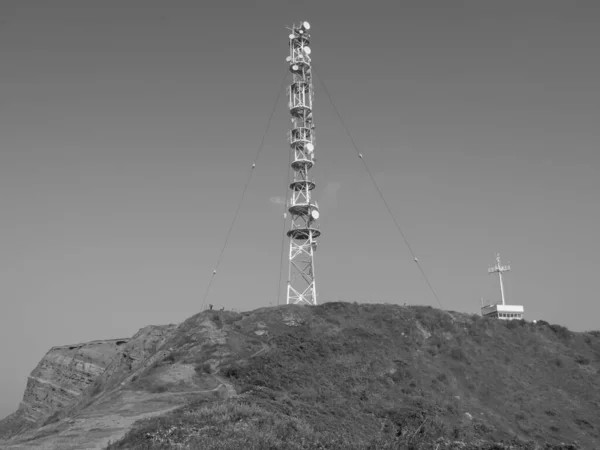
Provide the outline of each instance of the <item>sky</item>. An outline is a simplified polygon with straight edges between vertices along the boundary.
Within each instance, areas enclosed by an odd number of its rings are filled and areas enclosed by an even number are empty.
[[[130,336],[146,325],[178,323],[199,311],[263,135],[265,141],[206,300],[217,308],[248,310],[285,302],[284,288],[278,297],[284,208],[277,199],[287,197],[289,115],[282,80],[287,73],[288,26],[305,20],[311,23],[313,65],[316,73],[314,108],[317,164],[313,170],[322,234],[314,261],[319,302],[333,301],[422,304],[477,315],[482,299],[489,304],[500,300],[498,278],[487,273],[497,251],[513,270],[505,276],[507,302],[524,305],[527,319],[542,319],[580,331],[600,328],[600,307],[596,277],[600,270],[598,227],[600,220],[600,59],[600,6],[596,2],[411,0],[357,2],[345,0],[296,1],[72,0],[7,0],[0,3],[0,299],[0,418],[17,409],[29,374],[51,346]],[[336,106],[439,298],[439,304],[430,291],[335,112]],[[282,265],[287,275],[287,252]]]

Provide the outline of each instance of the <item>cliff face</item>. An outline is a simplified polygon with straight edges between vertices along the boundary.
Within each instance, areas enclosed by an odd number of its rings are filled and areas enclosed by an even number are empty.
[[[105,369],[119,351],[120,347],[126,344],[129,339],[121,339],[117,340],[97,341],[77,345],[57,347],[52,348],[44,357],[29,377],[22,404],[26,413],[25,417],[30,420],[36,421],[50,414],[56,409],[64,407],[78,398],[94,380],[98,376],[103,373]]]
[[[21,448],[24,442],[30,448],[73,450],[84,448],[102,448],[111,440],[120,438],[135,420],[155,414],[161,414],[190,401],[202,399],[225,399],[236,395],[235,389],[218,375],[213,373],[223,361],[233,357],[218,315],[199,314],[179,325],[149,326],[142,329],[131,338],[55,348],[51,349],[33,372],[22,404],[17,412],[0,422],[0,448]],[[96,352],[95,365],[64,353],[78,351],[78,356],[84,353],[84,347],[100,343],[112,344]],[[237,356],[254,353],[261,347],[258,342],[246,349],[238,349]],[[81,368],[77,377],[64,368],[69,366]],[[199,371],[199,362],[205,363]],[[62,435],[67,428],[72,431]]]
[[[101,340],[67,346],[59,346],[51,348],[28,377],[27,383],[23,399],[17,411],[0,422],[0,435],[11,434],[10,430],[26,428],[27,423],[33,424],[60,409],[77,400],[96,378],[101,375],[112,360],[128,342],[130,339],[112,339],[110,340]]]
[[[162,326],[148,326],[141,329],[131,338],[92,341],[87,343],[52,347],[29,375],[23,399],[17,411],[0,421],[0,438],[6,438],[30,428],[38,425],[57,411],[68,411],[69,407],[97,394],[99,390],[105,391],[112,388],[128,374],[140,367],[143,361],[155,353],[176,328],[176,324]]]
[[[111,362],[103,373],[94,380],[94,385],[87,393],[91,397],[98,395],[98,393],[111,390],[118,386],[128,376],[146,366],[153,363],[166,341],[172,336],[173,332],[177,329],[177,325],[156,326],[152,325],[141,329],[120,348],[119,352],[113,358]]]

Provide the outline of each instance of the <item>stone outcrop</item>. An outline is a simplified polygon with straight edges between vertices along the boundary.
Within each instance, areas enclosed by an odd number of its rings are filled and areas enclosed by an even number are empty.
[[[109,433],[101,438],[106,441],[110,433],[124,432],[133,423],[128,417],[141,417],[149,411],[166,411],[195,399],[228,398],[237,395],[235,388],[215,372],[221,364],[245,355],[255,354],[261,347],[259,342],[244,348],[231,349],[223,323],[240,319],[241,315],[229,312],[200,313],[178,325],[146,326],[130,338],[51,348],[30,376],[24,397],[18,411],[0,422],[0,448],[19,448],[19,442],[29,442],[53,429],[62,430],[72,426],[80,426],[87,431],[82,434]],[[70,438],[63,442],[41,448],[79,449]],[[111,431],[104,431],[99,425],[105,415],[110,415]],[[88,440],[100,439],[89,435]]]
[[[161,326],[151,325],[141,329],[121,347],[103,373],[97,377],[94,384],[97,386],[97,391],[108,391],[118,386],[125,379],[143,367],[153,363],[162,354],[159,351],[177,328],[177,325],[167,325]],[[93,395],[97,395],[99,392],[89,392]]]
[[[55,411],[76,401],[98,376],[102,374],[113,359],[128,342],[128,338],[122,339],[100,340],[74,345],[53,347],[46,354],[31,373],[28,378],[24,395],[17,411],[0,422],[0,436],[10,435],[16,430],[27,428],[27,424],[34,424],[48,416]]]
[[[106,391],[117,386],[122,380],[140,367],[142,363],[157,352],[177,327],[177,325],[165,325],[163,326],[148,326],[141,329],[131,338],[98,340],[86,343],[54,347],[49,350],[28,377],[25,393],[17,411],[0,421],[0,438],[8,438],[29,428],[37,426],[50,416],[58,411],[66,411],[90,397],[98,396],[99,391]]]

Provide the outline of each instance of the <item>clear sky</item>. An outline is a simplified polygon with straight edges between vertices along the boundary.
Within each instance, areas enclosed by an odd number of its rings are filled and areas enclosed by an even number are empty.
[[[486,273],[497,251],[513,268],[506,278],[507,301],[525,305],[527,319],[543,319],[577,330],[600,329],[600,305],[596,278],[600,272],[598,225],[600,221],[600,5],[594,1],[350,1],[346,0],[288,1],[8,0],[0,2],[0,293],[3,305],[0,320],[0,417],[12,412],[20,401],[29,372],[51,346],[129,336],[148,324],[178,323],[198,311],[286,70],[288,25],[305,19],[311,23],[313,60],[317,76],[323,80],[446,309],[477,314],[483,296],[487,304],[499,299],[498,279]],[[322,234],[315,264],[320,301],[394,302],[438,306],[371,183],[318,81],[314,105],[316,136],[315,197],[320,204]],[[276,303],[281,254],[282,208],[275,199],[286,193],[289,115],[282,95],[251,182],[208,299],[214,306],[247,310]]]

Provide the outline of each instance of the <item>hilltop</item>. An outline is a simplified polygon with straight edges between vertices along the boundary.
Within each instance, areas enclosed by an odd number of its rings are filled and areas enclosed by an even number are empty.
[[[600,449],[600,332],[578,333],[545,322],[503,321],[420,306],[327,303],[313,307],[287,305],[240,313],[228,311],[203,311],[177,326],[147,327],[131,338],[105,345],[114,352],[108,365],[96,364],[94,380],[75,390],[70,404],[47,408],[25,423],[18,413],[0,422],[0,445],[7,449],[157,449],[161,448],[208,449],[472,449]]]

